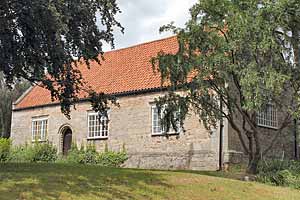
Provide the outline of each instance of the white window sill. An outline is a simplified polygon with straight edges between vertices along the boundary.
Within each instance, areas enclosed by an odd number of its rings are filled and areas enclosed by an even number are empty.
[[[179,132],[171,132],[165,133],[162,132],[158,133],[152,133],[151,136],[166,136],[166,135],[170,136],[174,135],[178,135],[181,133]]]
[[[46,138],[45,140],[32,140],[32,143],[39,142],[40,143],[47,142]]]
[[[259,127],[262,128],[267,128],[277,130],[278,128],[279,127],[270,126],[258,124]]]
[[[108,139],[108,135],[107,137],[87,137],[87,140],[107,140]]]

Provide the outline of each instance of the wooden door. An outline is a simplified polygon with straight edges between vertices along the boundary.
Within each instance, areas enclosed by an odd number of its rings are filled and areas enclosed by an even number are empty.
[[[67,155],[68,151],[71,149],[72,137],[72,133],[71,129],[67,129],[64,134],[63,137],[63,155]]]

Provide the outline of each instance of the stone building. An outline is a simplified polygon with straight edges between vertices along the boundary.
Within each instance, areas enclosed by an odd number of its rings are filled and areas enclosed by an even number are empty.
[[[154,73],[150,61],[151,57],[156,56],[158,52],[175,53],[178,48],[176,36],[108,52],[104,54],[105,59],[100,66],[95,62],[91,62],[91,69],[81,64],[80,69],[84,78],[96,91],[115,95],[118,99],[120,107],[112,107],[109,113],[109,120],[102,117],[99,124],[98,115],[92,110],[88,101],[82,95],[82,100],[76,106],[76,110],[72,110],[70,121],[61,113],[59,104],[51,101],[49,92],[41,87],[35,86],[31,88],[15,102],[12,117],[12,129],[11,136],[14,145],[20,145],[38,140],[42,142],[47,140],[56,145],[60,153],[66,154],[71,145],[72,140],[79,145],[93,143],[100,152],[107,146],[109,150],[120,151],[124,146],[129,156],[129,160],[125,163],[126,167],[176,169],[215,170],[219,168],[220,153],[220,128],[213,130],[206,130],[195,115],[189,115],[185,122],[185,132],[170,131],[169,137],[162,136],[162,128],[160,124],[160,116],[153,100],[164,93],[161,84],[160,73]],[[223,162],[229,161],[229,156],[241,154],[241,149],[236,136],[225,120],[221,131],[223,136],[222,143],[222,158]],[[270,128],[276,124],[265,124],[269,119],[263,118],[260,125]]]

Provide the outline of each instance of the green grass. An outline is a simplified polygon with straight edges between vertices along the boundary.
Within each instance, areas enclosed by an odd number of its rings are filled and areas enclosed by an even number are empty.
[[[129,169],[104,168],[97,166],[71,165],[61,164],[0,164],[0,200],[32,200],[39,199],[43,200],[50,199],[75,200],[80,199],[87,200],[104,199],[113,200],[117,199],[126,200],[137,200],[150,199],[157,200],[161,199],[180,200],[235,200],[239,199],[248,200],[260,200],[258,199],[274,200],[278,199],[287,200],[300,199],[300,191],[295,190],[288,188],[274,187],[253,182],[244,182],[225,178],[215,177],[223,174],[214,173],[185,171],[178,172]]]

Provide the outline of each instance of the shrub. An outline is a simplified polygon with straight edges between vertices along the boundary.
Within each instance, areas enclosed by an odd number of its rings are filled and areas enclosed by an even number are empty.
[[[4,138],[0,138],[0,162],[4,162],[8,160],[6,159],[8,159],[11,147],[11,140],[9,139]]]
[[[13,148],[10,153],[9,157],[9,161],[12,162],[55,162],[57,159],[57,150],[55,146],[48,142],[44,143],[36,143],[33,145],[26,145]]]
[[[271,160],[269,161],[265,161],[260,163],[259,168],[259,173],[257,177],[257,181],[270,184],[272,185],[283,186],[287,186],[300,189],[300,162],[298,161],[282,160]]]
[[[55,161],[66,163],[91,164],[97,164],[102,166],[113,167],[119,167],[128,159],[125,150],[125,146],[121,152],[117,152],[109,151],[107,147],[105,147],[105,151],[98,153],[94,145],[88,145],[85,149],[82,144],[79,149],[76,144],[72,144],[71,148],[67,156],[61,156],[58,161],[57,148],[48,142],[44,143],[36,143],[32,145],[27,145],[16,147],[10,149],[10,140],[0,140],[0,154],[1,161],[6,161],[19,163],[30,162],[57,162]],[[1,152],[6,152],[2,154]]]
[[[119,167],[128,159],[127,155],[125,151],[120,152],[106,151],[108,152],[99,153],[99,154],[97,158],[97,164],[102,166],[111,167]]]
[[[11,162],[20,163],[29,162],[33,162],[34,152],[32,147],[27,145],[25,146],[21,146],[12,148],[9,155],[8,161]]]
[[[125,151],[119,152],[108,151],[108,147],[105,147],[105,151],[103,152],[98,153],[94,145],[89,145],[84,149],[82,145],[80,149],[79,150],[76,144],[72,144],[72,147],[68,154],[66,158],[66,162],[68,163],[89,164],[95,164],[103,166],[112,167],[120,167],[127,159],[127,155]]]
[[[45,143],[38,143],[34,144],[33,149],[33,156],[32,161],[35,162],[54,162],[56,161],[58,156],[57,155],[57,151],[56,147],[51,144],[52,143],[47,142]]]
[[[66,156],[66,161],[70,163],[89,164],[96,164],[98,154],[94,145],[88,145],[85,150],[81,144],[80,150],[76,144],[72,144],[72,148],[71,149],[68,153],[67,158]]]
[[[277,172],[286,169],[290,170],[297,173],[300,173],[300,163],[299,161],[289,160],[281,160],[276,159],[272,160],[269,160],[260,162],[259,167],[259,171],[264,173],[267,172]]]
[[[96,164],[97,162],[97,156],[98,154],[94,145],[88,145],[85,151],[83,152],[82,161],[83,164]]]
[[[64,159],[65,157],[65,161],[68,163],[82,163],[83,157],[83,151],[84,151],[81,147],[80,151],[75,143],[72,143],[71,148],[69,151],[67,156],[62,158]]]

